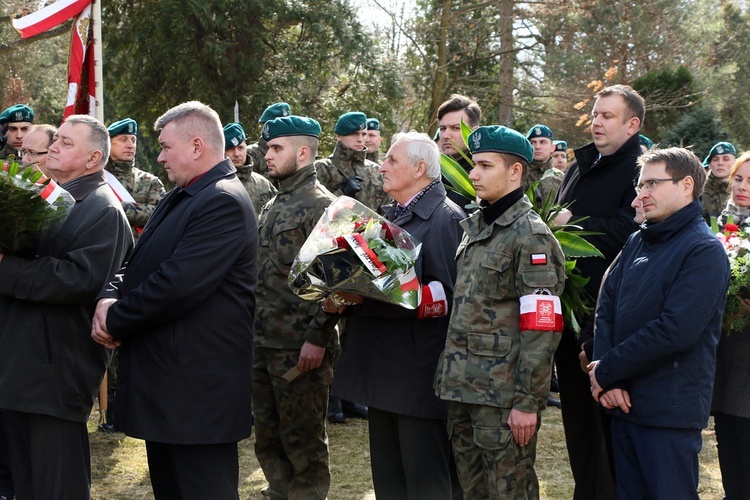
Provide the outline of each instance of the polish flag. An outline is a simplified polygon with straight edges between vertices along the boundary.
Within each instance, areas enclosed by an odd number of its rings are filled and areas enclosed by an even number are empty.
[[[90,5],[92,0],[58,0],[58,1],[40,10],[17,19],[12,19],[12,25],[16,29],[23,39],[29,38],[53,28],[80,14],[84,8]]]
[[[68,76],[69,83],[67,100],[63,115],[63,119],[73,114],[87,114],[95,116],[95,105],[94,62],[92,38],[92,24],[91,20],[92,6],[90,2],[79,15],[72,27]]]
[[[519,327],[521,331],[530,330],[536,330],[562,332],[563,328],[563,320],[561,302],[559,297],[550,295],[533,294],[520,297],[520,308]]]
[[[111,172],[104,170],[106,181],[114,193],[117,198],[122,202],[127,203],[135,203],[135,201],[131,194],[127,190]]]

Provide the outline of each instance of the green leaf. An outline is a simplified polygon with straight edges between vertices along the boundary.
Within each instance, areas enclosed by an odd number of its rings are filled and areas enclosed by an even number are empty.
[[[455,191],[462,196],[473,201],[476,197],[476,191],[465,169],[452,158],[442,153],[440,162],[442,175],[445,177]]]
[[[554,232],[554,234],[558,241],[567,259],[568,258],[591,257],[603,257],[603,254],[593,245],[578,235],[573,232],[559,230]]]
[[[714,234],[718,234],[719,232],[719,228],[717,220],[715,216],[711,216],[710,221],[710,225],[711,229]]]
[[[461,134],[465,145],[468,150],[469,147],[468,142],[468,138],[471,133],[473,132],[472,128],[463,121],[462,117],[460,122],[461,126]]]

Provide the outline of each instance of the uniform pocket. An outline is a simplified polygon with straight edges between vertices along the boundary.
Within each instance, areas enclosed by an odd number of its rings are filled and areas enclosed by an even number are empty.
[[[278,216],[273,227],[273,234],[274,244],[279,257],[279,261],[284,264],[291,264],[307,238],[302,230],[298,230],[302,220],[298,217],[291,219],[280,221]]]
[[[508,428],[498,427],[474,427],[473,439],[475,444],[479,447],[485,450],[499,450],[507,448],[513,437],[512,431]]]
[[[508,377],[510,363],[508,356],[512,347],[512,341],[511,337],[489,334],[469,333],[467,343],[469,353],[467,361],[466,375],[469,385],[482,388],[499,389],[506,385]]]
[[[479,294],[494,299],[501,299],[506,296],[511,288],[512,281],[510,267],[513,258],[508,254],[500,253],[487,253],[483,258],[480,264],[477,289]]]

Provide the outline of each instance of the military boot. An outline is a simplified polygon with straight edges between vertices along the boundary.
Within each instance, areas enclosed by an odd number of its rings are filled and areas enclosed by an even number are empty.
[[[329,397],[327,416],[329,423],[345,423],[345,417],[342,408],[342,404],[341,400],[337,398]]]

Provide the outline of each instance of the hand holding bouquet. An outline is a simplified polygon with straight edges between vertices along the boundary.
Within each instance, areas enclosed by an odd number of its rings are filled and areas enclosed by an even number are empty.
[[[322,300],[334,292],[346,292],[399,305],[408,309],[417,309],[421,299],[420,285],[413,268],[422,245],[402,229],[386,220],[354,199],[342,195],[329,206],[300,250],[292,266],[289,277],[289,285],[295,294],[307,300],[316,301]]]
[[[20,167],[11,156],[0,172],[0,253],[23,256],[33,255],[37,245],[43,234],[55,229],[64,221],[75,202],[72,196],[53,181],[44,177],[41,172],[29,167]]]
[[[733,222],[731,214],[721,232],[713,219],[712,225],[729,258],[731,275],[730,283],[727,295],[727,301],[721,326],[728,332],[740,332],[750,326],[750,313],[743,303],[745,299],[750,299],[750,237],[746,231]]]

